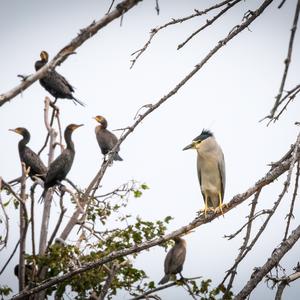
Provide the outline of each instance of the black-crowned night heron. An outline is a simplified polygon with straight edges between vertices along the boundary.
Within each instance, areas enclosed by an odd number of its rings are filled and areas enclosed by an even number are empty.
[[[97,140],[102,153],[104,156],[112,150],[118,141],[118,139],[113,133],[106,129],[108,124],[106,119],[102,116],[99,115],[93,118],[101,125],[96,126],[95,130],[96,138]],[[119,146],[113,158],[115,160],[122,161],[123,159],[119,156],[118,152],[120,149]]]
[[[206,215],[208,209],[214,209],[219,208],[222,213],[222,205],[224,196],[225,186],[225,167],[224,156],[221,148],[216,141],[214,137],[213,133],[208,130],[203,130],[201,134],[194,139],[190,145],[186,146],[183,150],[192,149],[197,149],[197,169],[198,177],[202,194],[204,199],[205,205],[204,211]]]
[[[69,99],[73,100],[74,104],[76,102],[84,107],[84,103],[77,99],[73,96],[74,89],[72,85],[67,81],[67,79],[54,70],[48,70],[45,76],[43,77],[39,80],[41,85],[56,99],[60,98]],[[41,51],[40,56],[41,60],[36,61],[35,64],[35,70],[37,71],[42,68],[42,67],[48,63],[48,53],[45,51]]]
[[[175,274],[180,273],[181,277],[183,277],[181,274],[186,255],[186,241],[180,237],[176,237],[172,240],[174,240],[175,244],[169,251],[166,256],[164,263],[164,270],[165,274],[163,278],[160,280],[159,284],[163,284],[167,283],[170,279],[172,275],[177,275]]]
[[[25,128],[21,127],[20,127],[13,129],[9,129],[9,130],[21,135],[22,135],[23,138],[19,141],[18,145],[19,155],[21,162],[25,163],[26,168],[29,168],[29,175],[33,180],[35,176],[37,176],[44,180],[47,169],[46,167],[38,155],[27,146],[30,140],[30,135],[29,131]]]

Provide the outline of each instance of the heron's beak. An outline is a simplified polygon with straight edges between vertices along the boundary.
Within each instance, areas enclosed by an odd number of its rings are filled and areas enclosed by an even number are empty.
[[[190,144],[183,148],[183,151],[194,148],[195,144],[194,142]]]

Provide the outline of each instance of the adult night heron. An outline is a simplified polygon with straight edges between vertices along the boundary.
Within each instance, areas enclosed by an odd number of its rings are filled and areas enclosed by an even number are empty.
[[[180,237],[176,237],[172,240],[174,240],[175,244],[168,252],[164,262],[164,270],[165,274],[163,278],[160,280],[159,284],[163,284],[167,283],[170,279],[172,275],[177,275],[175,274],[180,273],[181,277],[182,277],[181,273],[185,259],[186,255],[186,241]]]
[[[222,213],[222,205],[224,196],[225,186],[225,167],[224,156],[221,148],[216,141],[214,137],[213,133],[208,130],[203,130],[200,135],[195,138],[190,145],[186,146],[183,150],[192,149],[197,149],[197,169],[198,177],[202,194],[204,199],[205,205],[204,211],[206,217],[207,210],[213,209],[214,211],[218,208]]]

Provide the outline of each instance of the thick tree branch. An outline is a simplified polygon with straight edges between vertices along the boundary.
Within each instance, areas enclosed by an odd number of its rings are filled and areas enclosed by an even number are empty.
[[[271,255],[263,266],[259,268],[252,274],[250,279],[240,292],[236,295],[235,300],[241,300],[246,299],[257,285],[263,278],[266,274],[270,272],[280,261],[283,256],[293,247],[300,237],[300,224],[291,234],[286,240],[281,243],[279,247],[274,250]]]
[[[142,0],[125,0],[120,2],[113,11],[103,17],[99,21],[95,22],[95,21],[85,28],[80,30],[80,33],[72,41],[59,51],[51,61],[34,74],[27,77],[17,86],[5,93],[0,95],[0,107],[16,96],[22,92],[26,89],[37,80],[43,77],[49,69],[53,69],[60,64],[66,60],[69,55],[74,53],[74,51],[78,48],[85,42],[97,33],[101,29],[110,23],[114,20],[121,16],[133,7]]]

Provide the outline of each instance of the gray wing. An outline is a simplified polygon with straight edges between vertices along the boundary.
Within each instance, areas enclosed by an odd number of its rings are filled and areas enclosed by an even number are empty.
[[[221,149],[220,150],[220,156],[221,158],[218,163],[218,167],[220,175],[221,181],[221,190],[222,202],[224,198],[225,187],[226,181],[225,168],[225,164],[224,155]]]
[[[204,202],[205,200],[205,196],[203,192],[202,191],[202,187],[201,189],[202,185],[201,177],[200,166],[200,161],[198,157],[197,159],[197,170],[198,178],[200,186],[201,191],[203,198]]]
[[[168,253],[166,257],[164,265],[165,273],[166,274],[175,274],[179,272],[181,272],[184,261],[185,261],[186,251],[185,247],[180,247],[174,246]]]
[[[28,147],[26,147],[22,156],[24,156],[21,158],[27,167],[30,167],[30,174],[33,175],[42,175],[46,173],[47,172],[47,168],[46,167],[38,155],[34,152]]]

